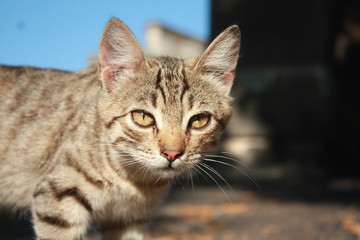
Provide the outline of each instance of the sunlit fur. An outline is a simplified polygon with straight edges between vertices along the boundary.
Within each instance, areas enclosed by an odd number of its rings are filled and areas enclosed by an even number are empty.
[[[78,73],[70,73],[52,70],[0,66],[0,172],[0,203],[17,208],[28,208],[32,209],[34,228],[38,239],[79,239],[85,235],[88,225],[95,220],[102,226],[107,239],[143,239],[143,227],[149,219],[153,211],[178,175],[195,166],[207,168],[201,161],[208,150],[215,145],[231,114],[231,99],[229,95],[234,77],[240,42],[240,33],[236,26],[230,27],[215,39],[203,55],[195,59],[184,60],[168,57],[148,58],[144,55],[139,43],[126,25],[118,19],[112,19],[105,27],[99,44],[99,66],[90,68]],[[191,128],[190,120],[193,116],[204,113],[210,116],[210,121],[199,129]],[[148,126],[142,126],[133,120],[133,111],[149,114],[155,121]],[[170,162],[164,154],[165,150],[178,151],[178,157]]]

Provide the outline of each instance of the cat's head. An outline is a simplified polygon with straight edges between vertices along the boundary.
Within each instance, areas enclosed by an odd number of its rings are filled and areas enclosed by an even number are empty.
[[[169,180],[200,162],[204,153],[214,146],[228,121],[231,114],[231,102],[230,91],[234,78],[240,44],[240,32],[237,26],[232,26],[228,28],[216,38],[201,56],[195,59],[183,60],[169,57],[153,58],[147,58],[144,54],[140,45],[133,34],[123,22],[114,18],[107,23],[102,34],[99,46],[99,77],[102,82],[102,91],[99,103],[99,112],[107,127],[109,141],[117,153],[117,158],[114,164],[119,171],[126,169],[128,176],[140,181],[160,182]]]

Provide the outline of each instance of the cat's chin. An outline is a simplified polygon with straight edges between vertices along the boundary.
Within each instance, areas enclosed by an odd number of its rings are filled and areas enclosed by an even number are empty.
[[[161,169],[158,174],[161,179],[168,180],[172,180],[177,177],[177,176],[181,174],[182,173],[180,173],[173,169],[169,169],[167,168],[165,169]]]
[[[153,159],[150,158],[145,158],[140,160],[135,163],[130,164],[123,160],[123,169],[127,171],[128,177],[134,182],[150,184],[169,183],[175,179],[189,169],[191,169],[198,162],[197,158],[192,158],[191,160],[183,158],[182,159],[178,159],[172,162],[165,160],[165,158],[159,158]],[[151,161],[147,160],[151,159]]]
[[[172,167],[168,166],[169,167],[162,167],[154,170],[154,175],[157,175],[158,178],[166,179],[170,180],[175,178],[182,173],[182,171],[178,169],[176,169]]]
[[[151,175],[148,176],[150,177],[149,181],[155,183],[153,184],[166,183],[171,183],[173,180],[184,172],[184,169],[176,168],[168,166],[169,167],[164,167],[158,168],[153,170]]]
[[[142,176],[141,178],[133,178],[132,180],[137,183],[143,185],[143,184],[148,185],[167,185],[172,183],[175,178],[181,174],[181,173],[178,172],[174,170],[168,169],[162,169],[160,170],[156,170],[156,173],[150,174],[146,176]]]
[[[169,166],[160,168],[155,170],[156,174],[158,179],[160,179],[164,181],[169,181],[174,180],[174,179],[182,174],[189,169],[190,169],[194,166],[185,166],[181,165],[183,166],[173,166],[175,167]]]

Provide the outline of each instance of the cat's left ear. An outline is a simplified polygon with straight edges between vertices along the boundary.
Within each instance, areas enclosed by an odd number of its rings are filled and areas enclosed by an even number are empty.
[[[118,83],[119,79],[131,79],[132,75],[142,69],[144,69],[145,63],[145,57],[143,52],[141,46],[134,35],[124,22],[116,18],[112,18],[106,25],[101,36],[99,47],[99,75],[108,92],[116,93],[119,90],[121,83]]]
[[[213,81],[219,82],[219,90],[220,94],[225,95],[229,95],[235,76],[235,72],[239,54],[240,46],[240,31],[238,26],[234,25],[229,27],[218,36],[216,38],[209,46],[202,55],[197,62],[194,69],[204,74],[209,76]]]

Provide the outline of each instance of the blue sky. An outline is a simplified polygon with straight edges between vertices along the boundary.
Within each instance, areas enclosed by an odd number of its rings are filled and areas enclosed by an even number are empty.
[[[144,32],[146,25],[150,22],[158,22],[177,30],[203,40],[207,40],[210,35],[210,0],[103,0],[89,0],[85,1],[75,0],[0,0],[0,64],[13,65],[27,65],[48,68],[52,68],[77,71],[86,67],[86,60],[88,56],[97,53],[98,42],[103,28],[107,21],[112,17],[117,17],[124,21],[134,33],[142,45],[144,45]]]

